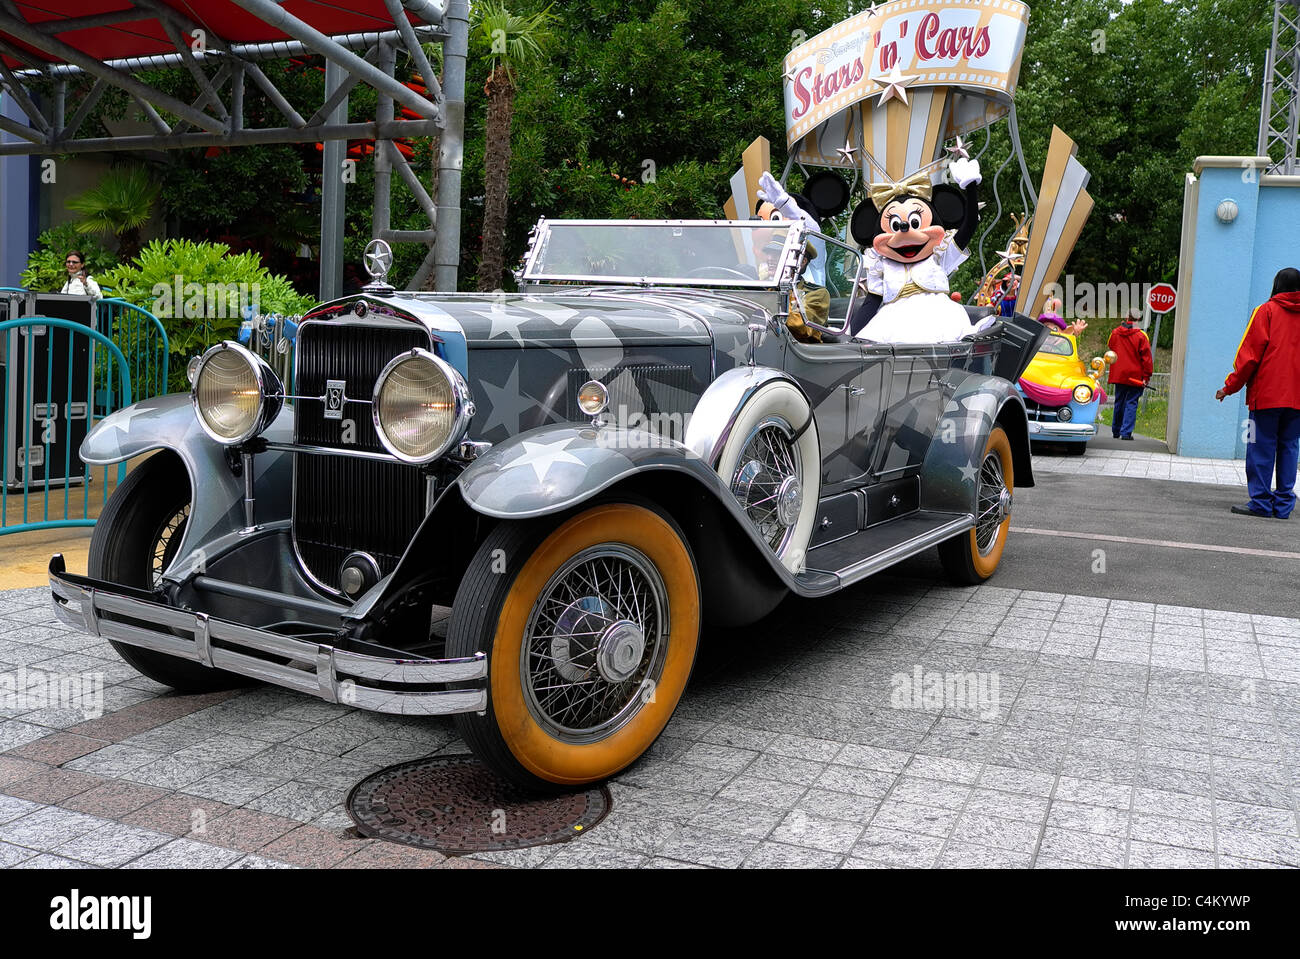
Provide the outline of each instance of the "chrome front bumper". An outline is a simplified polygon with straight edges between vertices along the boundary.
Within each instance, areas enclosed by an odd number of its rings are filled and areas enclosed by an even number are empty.
[[[1062,422],[1057,420],[1037,420],[1031,419],[1027,422],[1030,439],[1056,438],[1067,439],[1087,439],[1095,436],[1097,431],[1095,424],[1085,423]]]
[[[91,634],[299,691],[330,702],[379,712],[406,715],[438,715],[485,711],[487,703],[485,654],[459,659],[385,658],[353,652],[180,609],[141,596],[138,591],[67,573],[61,553],[51,557],[49,576],[55,613],[62,622]],[[427,690],[428,685],[480,680],[475,689]],[[160,627],[156,630],[101,616],[104,612]],[[252,653],[291,660],[287,665]]]

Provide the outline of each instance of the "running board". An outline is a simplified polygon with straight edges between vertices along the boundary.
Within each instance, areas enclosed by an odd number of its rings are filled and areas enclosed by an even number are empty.
[[[808,550],[805,570],[799,577],[810,591],[819,594],[833,591],[861,580],[903,560],[973,528],[973,514],[919,510],[859,531],[851,536]]]

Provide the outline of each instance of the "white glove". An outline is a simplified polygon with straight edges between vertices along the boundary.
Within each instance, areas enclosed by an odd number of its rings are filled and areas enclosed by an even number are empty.
[[[982,177],[978,161],[974,159],[965,159],[955,158],[950,163],[948,169],[953,181],[960,187],[964,189],[973,183],[978,183],[982,181]]]
[[[772,204],[787,220],[801,220],[807,229],[820,231],[820,225],[814,217],[804,210],[770,173],[766,171],[760,175],[758,197],[763,200]]]

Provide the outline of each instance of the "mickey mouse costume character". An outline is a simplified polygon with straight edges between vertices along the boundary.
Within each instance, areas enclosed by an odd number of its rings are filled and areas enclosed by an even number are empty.
[[[759,219],[800,221],[806,230],[821,232],[821,219],[837,215],[847,207],[849,187],[837,174],[822,172],[809,178],[804,190],[812,197],[788,193],[770,173],[765,171],[760,178],[755,214]],[[816,236],[807,236],[796,285],[799,297],[792,295],[786,322],[796,338],[805,342],[822,342],[821,332],[805,323],[799,304],[801,300],[810,320],[824,326],[829,320],[830,296],[825,287],[825,241]],[[780,242],[769,242],[759,252],[759,277],[764,278],[771,276],[772,260],[784,247]]]
[[[872,183],[869,199],[854,210],[850,232],[863,248],[866,295],[849,323],[854,336],[876,342],[937,342],[957,340],[973,330],[965,309],[949,298],[948,276],[969,257],[968,245],[978,225],[980,167],[975,159],[954,159],[947,168],[958,186],[932,185],[928,173],[916,173],[900,183]]]

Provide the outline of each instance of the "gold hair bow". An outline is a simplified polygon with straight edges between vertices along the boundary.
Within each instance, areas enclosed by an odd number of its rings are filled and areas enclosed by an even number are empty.
[[[918,172],[901,182],[873,183],[869,185],[869,197],[878,211],[882,211],[888,203],[902,196],[914,195],[930,201],[932,194],[932,184],[928,173]]]

